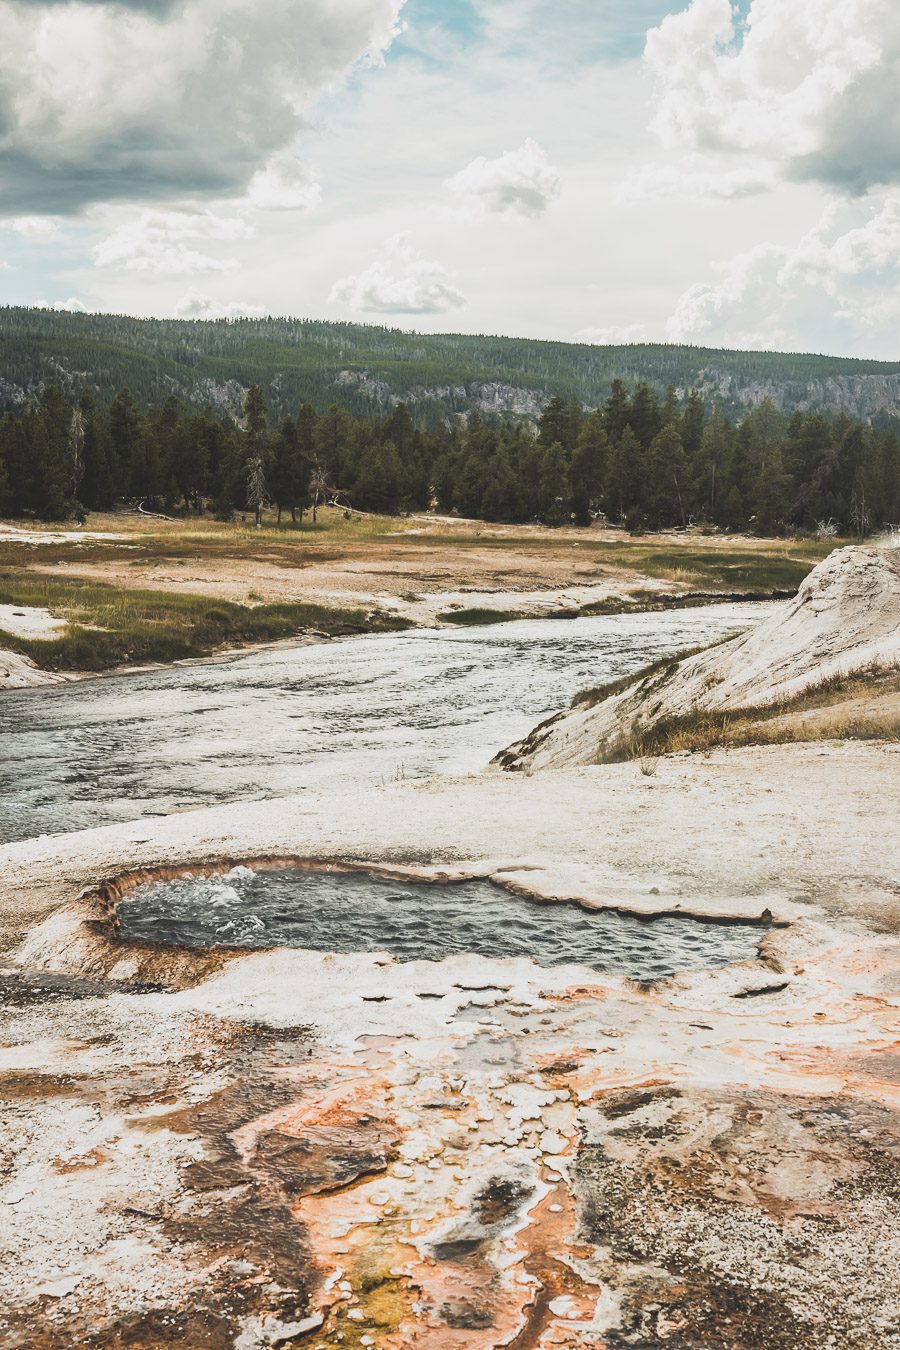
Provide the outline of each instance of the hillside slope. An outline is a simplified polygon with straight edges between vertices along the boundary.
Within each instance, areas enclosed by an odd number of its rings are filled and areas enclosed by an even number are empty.
[[[900,550],[852,547],[835,551],[808,575],[794,600],[743,635],[623,684],[576,701],[572,708],[536,728],[527,738],[498,755],[496,761],[504,770],[529,770],[601,763],[619,757],[650,730],[678,718],[719,711],[741,711],[779,704],[831,681],[875,668],[882,669],[900,665]]]
[[[900,361],[893,363],[808,355],[728,351],[661,345],[600,346],[453,334],[428,335],[363,325],[280,318],[212,322],[138,319],[18,308],[0,309],[0,408],[17,406],[49,380],[60,384],[69,395],[91,386],[105,402],[125,383],[143,404],[157,404],[170,394],[236,411],[249,384],[260,383],[276,416],[293,411],[305,400],[321,409],[334,402],[357,414],[383,413],[401,399],[414,405],[419,423],[432,425],[454,413],[481,412],[534,416],[554,393],[593,407],[605,401],[614,377],[632,384],[644,379],[660,392],[671,384],[682,391],[695,387],[733,413],[754,406],[769,396],[784,412],[810,408],[868,418],[882,412],[900,414]]]

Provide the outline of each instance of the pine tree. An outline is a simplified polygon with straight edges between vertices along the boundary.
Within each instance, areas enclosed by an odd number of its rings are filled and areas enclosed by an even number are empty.
[[[489,463],[480,511],[481,515],[485,520],[503,522],[514,522],[520,518],[521,507],[516,477],[510,458],[505,448],[501,447]]]
[[[244,472],[247,505],[254,511],[257,529],[261,527],[263,509],[268,504],[269,496],[266,476],[269,458],[268,415],[264,397],[259,385],[252,385],[247,393],[244,406],[245,424]]]
[[[5,458],[4,436],[0,428],[0,518],[12,510],[14,497]]]
[[[30,450],[25,419],[9,413],[0,423],[0,459],[4,463],[8,480],[10,501],[9,510],[13,516],[19,516],[35,508],[36,494],[36,467]]]
[[[661,428],[662,422],[658,400],[650,387],[645,383],[641,383],[635,388],[628,415],[628,424],[633,431],[642,450],[646,451],[650,444]]]
[[[583,525],[590,525],[593,510],[599,506],[606,469],[608,450],[608,439],[602,415],[595,411],[584,422],[572,457],[569,473],[572,512],[577,523]]]
[[[271,475],[272,494],[277,508],[277,520],[280,525],[282,510],[290,510],[295,522],[299,508],[301,516],[308,497],[308,489],[311,473],[311,464],[304,454],[300,442],[297,425],[292,418],[284,418],[274,439]]]
[[[685,498],[687,460],[679,432],[674,425],[670,424],[662,429],[650,444],[647,459],[647,474],[644,497],[645,513],[651,528],[665,528],[677,523],[686,525]]]
[[[392,442],[396,449],[401,461],[405,461],[408,453],[411,448],[415,429],[413,421],[406,404],[401,402],[395,408],[385,423],[383,440]]]
[[[569,437],[570,423],[570,411],[564,400],[558,396],[554,396],[543,410],[538,420],[538,440],[543,447],[549,447],[556,443],[565,445]]]
[[[395,514],[399,508],[403,491],[401,462],[395,446],[389,441],[382,444],[375,444],[366,451],[362,459],[354,491],[355,500],[363,509],[383,514]]]
[[[115,477],[112,459],[113,454],[108,419],[99,417],[92,392],[87,390],[82,395],[78,405],[82,418],[84,430],[82,497],[88,510],[105,511],[111,510],[118,494],[118,484]]]
[[[689,394],[686,406],[681,418],[680,433],[685,452],[690,460],[699,452],[705,427],[706,417],[706,408],[701,395],[696,389],[692,389]]]
[[[759,473],[752,502],[755,528],[757,533],[770,535],[782,530],[789,505],[790,479],[784,470],[780,446],[772,442],[767,449],[765,467]]]
[[[673,385],[669,385],[660,412],[661,427],[673,426],[680,430],[681,416],[680,406],[677,392]]]
[[[609,449],[604,493],[607,515],[614,520],[622,521],[628,513],[642,508],[644,479],[644,457],[639,443],[631,427],[627,425],[620,440]]]
[[[569,487],[565,451],[563,445],[557,442],[544,450],[541,460],[539,487],[539,514],[544,523],[551,525],[562,525],[569,517]]]
[[[621,379],[613,379],[611,387],[611,391],[604,407],[604,423],[610,443],[615,445],[619,443],[628,423],[630,408],[629,390]]]
[[[131,390],[126,386],[117,393],[110,407],[109,414],[110,441],[114,458],[112,469],[117,491],[128,492],[132,475],[132,465],[137,456],[140,431],[140,421]]]
[[[695,501],[700,515],[705,520],[716,520],[719,501],[721,496],[729,445],[729,425],[715,404],[709,420],[703,429],[699,447],[691,458],[691,473]]]
[[[42,393],[39,408],[34,411],[30,427],[31,452],[34,460],[36,485],[35,508],[42,518],[48,520],[65,520],[72,514],[71,477],[69,466],[69,436],[72,412],[61,391],[54,385],[46,385]]]
[[[210,452],[206,418],[200,417],[180,418],[176,426],[172,449],[172,472],[177,489],[184,501],[186,510],[192,509],[198,514],[202,513],[204,499],[208,491],[210,478]]]

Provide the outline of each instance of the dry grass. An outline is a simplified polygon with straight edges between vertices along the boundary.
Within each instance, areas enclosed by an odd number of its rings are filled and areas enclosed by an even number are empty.
[[[635,540],[619,531],[600,527],[552,529],[534,526],[495,527],[481,522],[460,521],[451,525],[444,519],[350,515],[330,508],[321,510],[316,526],[308,517],[298,526],[286,519],[279,528],[271,518],[260,531],[247,521],[220,522],[208,517],[169,521],[121,515],[93,515],[87,529],[123,535],[123,540],[74,539],[61,543],[27,545],[18,541],[0,540],[0,569],[16,566],[29,559],[41,563],[67,562],[93,564],[128,558],[131,563],[221,560],[270,562],[282,566],[302,566],[388,550],[413,553],[424,548],[455,552],[482,551],[568,558],[581,574],[595,579],[624,572],[716,593],[737,594],[792,590],[839,541],[827,544],[766,539],[711,537],[690,534],[647,536]],[[28,524],[29,531],[42,532],[42,527]],[[43,527],[51,536],[59,527]]]
[[[603,702],[608,698],[660,676],[664,679],[675,672],[676,668],[690,657],[717,647],[734,640],[734,634],[728,634],[714,642],[684,649],[670,656],[663,657],[631,674],[603,684],[580,691],[572,698],[571,708],[583,707],[592,708]]]
[[[661,721],[649,729],[636,728],[603,758],[607,762],[635,759],[642,763],[677,752],[705,753],[714,749],[831,740],[869,740],[900,741],[900,669],[875,667],[849,676],[832,677],[791,698],[757,708],[728,711],[698,711]]]
[[[287,639],[312,632],[332,636],[401,629],[410,625],[396,616],[307,604],[264,604],[249,606],[187,594],[132,590],[65,578],[0,574],[0,603],[46,608],[70,625],[61,637],[50,640],[26,640],[0,631],[0,648],[25,654],[46,670],[97,671],[127,664],[171,661],[208,655],[223,648]]]
[[[727,595],[768,596],[777,588],[793,589],[829,549],[821,544],[677,534],[632,539],[619,530],[493,526],[474,521],[364,516],[324,508],[317,524],[268,521],[260,531],[248,522],[204,518],[169,521],[122,515],[92,515],[87,530],[122,537],[94,540],[72,529],[61,542],[31,543],[25,538],[0,539],[0,580],[15,603],[41,605],[69,620],[70,632],[59,642],[41,645],[3,639],[6,645],[31,656],[41,665],[61,669],[100,669],[130,661],[169,660],[204,654],[219,647],[289,636],[310,627],[332,631],[371,631],[368,615],[356,611],[357,595],[384,596],[447,591],[552,590],[578,584],[601,584],[610,596],[581,612],[586,614],[678,606]],[[439,616],[455,624],[501,622],[521,617],[521,611],[445,610]],[[690,594],[641,587],[643,580],[698,587]],[[59,528],[27,525],[27,533],[59,535]],[[346,609],[333,609],[335,594],[345,596]]]

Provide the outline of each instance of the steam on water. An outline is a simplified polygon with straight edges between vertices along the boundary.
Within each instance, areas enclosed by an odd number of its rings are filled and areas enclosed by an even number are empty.
[[[577,964],[646,981],[660,979],[679,971],[716,966],[755,957],[760,930],[751,926],[703,924],[686,918],[641,921],[629,916],[585,911],[576,905],[525,901],[484,880],[448,885],[398,883],[361,875],[322,874],[294,869],[256,873],[243,867],[217,878],[185,878],[141,886],[121,905],[119,938],[192,946],[290,947],[335,952],[387,952],[401,961],[438,961],[449,955],[473,954],[491,958],[525,957],[545,966]]]

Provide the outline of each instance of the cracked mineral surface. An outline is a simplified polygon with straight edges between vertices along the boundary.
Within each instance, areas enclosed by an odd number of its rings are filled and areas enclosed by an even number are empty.
[[[214,808],[3,846],[0,1073],[0,1345],[24,1349],[378,1347],[382,1350],[599,1350],[603,1347],[884,1350],[900,1346],[900,1016],[898,746],[882,742],[767,746],[664,758],[650,779],[634,763],[366,786]],[[692,970],[652,984],[584,966],[455,954],[441,961],[395,960],[388,952],[176,947],[122,939],[115,912],[137,885],[186,874],[217,875],[235,866],[365,872],[412,882],[493,878],[514,895],[642,915],[652,942],[653,918],[757,923],[757,955],[715,970]]]

